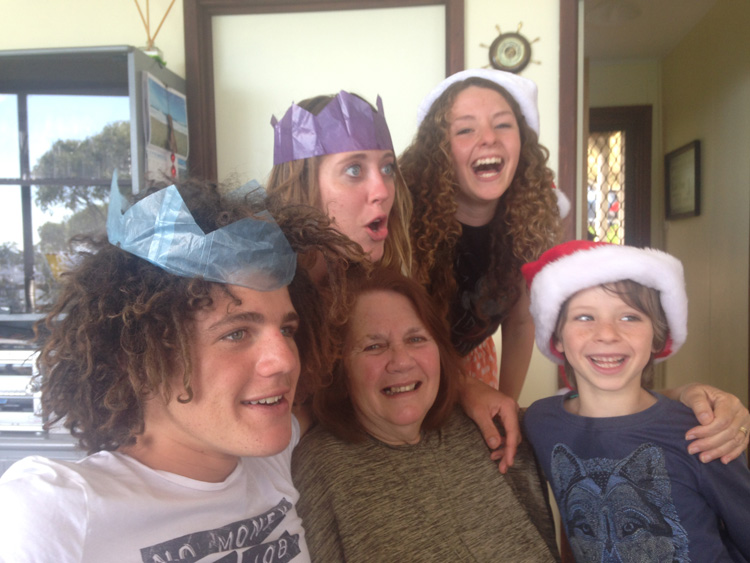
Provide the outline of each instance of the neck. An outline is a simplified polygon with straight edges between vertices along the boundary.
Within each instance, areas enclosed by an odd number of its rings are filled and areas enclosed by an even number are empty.
[[[489,224],[493,219],[498,202],[497,200],[490,202],[482,202],[480,203],[467,201],[461,198],[459,193],[457,200],[458,206],[455,217],[462,224],[475,227],[483,226]]]
[[[565,409],[569,412],[576,415],[594,418],[605,418],[631,415],[645,410],[656,403],[656,398],[644,389],[639,387],[637,391],[628,393],[616,392],[579,390],[578,397],[565,402]]]
[[[396,446],[415,445],[421,441],[421,421],[419,425],[406,427],[384,431],[378,428],[365,428],[366,432],[375,439],[390,446]]]
[[[138,436],[136,443],[130,446],[121,447],[118,451],[131,457],[150,468],[155,470],[164,471],[199,481],[216,483],[224,481],[235,469],[239,461],[239,457],[226,455],[208,455],[204,452],[197,452],[169,440],[158,439],[145,433]]]

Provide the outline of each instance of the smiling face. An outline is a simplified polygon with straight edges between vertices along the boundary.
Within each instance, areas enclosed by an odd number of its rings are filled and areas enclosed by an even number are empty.
[[[511,184],[520,158],[521,144],[520,130],[515,115],[505,98],[498,91],[477,86],[469,86],[457,95],[449,115],[449,134],[452,163],[460,188],[457,198],[458,208],[456,216],[462,223],[478,226],[489,223],[493,216],[499,200]]]
[[[386,443],[396,445],[419,442],[422,422],[437,397],[440,381],[440,355],[437,345],[419,317],[411,301],[399,293],[378,290],[362,294],[358,299],[351,318],[344,359],[350,395],[358,420],[369,434]]]
[[[582,395],[586,394],[591,397],[614,393],[637,395],[641,389],[641,376],[652,355],[654,340],[654,330],[652,322],[648,315],[625,302],[621,297],[599,285],[576,293],[568,303],[565,319],[555,348],[564,355],[575,371],[576,384]]]
[[[374,263],[383,257],[385,241],[388,235],[388,218],[394,202],[395,190],[395,156],[391,150],[368,150],[333,154],[322,158],[318,171],[321,209],[333,219],[338,230],[354,241],[360,244]]]
[[[154,440],[162,447],[161,453],[183,461],[209,458],[234,464],[239,456],[267,456],[280,452],[288,445],[291,437],[291,407],[300,371],[299,355],[294,339],[299,320],[290,300],[287,287],[268,292],[261,292],[237,286],[228,286],[235,300],[217,286],[212,290],[213,306],[196,312],[191,336],[192,374],[191,383],[194,394],[192,400],[183,404],[176,399],[186,396],[179,374],[172,379],[171,399],[166,405],[158,396],[147,401],[145,417],[147,440]]]

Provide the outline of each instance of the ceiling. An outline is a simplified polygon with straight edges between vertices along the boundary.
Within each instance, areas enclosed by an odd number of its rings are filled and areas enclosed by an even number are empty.
[[[585,21],[584,28],[584,52],[586,57],[593,61],[637,59],[661,59],[671,51],[706,14],[717,0],[584,0]]]

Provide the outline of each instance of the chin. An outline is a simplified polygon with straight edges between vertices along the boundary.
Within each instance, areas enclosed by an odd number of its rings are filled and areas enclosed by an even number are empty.
[[[255,428],[253,433],[259,436],[258,440],[248,441],[248,452],[243,454],[244,456],[259,457],[269,456],[277,454],[284,450],[290,443],[292,436],[292,425],[290,419],[289,424],[269,427],[263,430],[259,428]]]
[[[379,246],[373,248],[369,250],[368,255],[371,262],[375,263],[379,262],[382,258],[384,254],[384,246]]]

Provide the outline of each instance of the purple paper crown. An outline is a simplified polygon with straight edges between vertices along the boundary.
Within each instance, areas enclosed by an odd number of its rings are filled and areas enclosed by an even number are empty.
[[[274,128],[274,165],[315,156],[365,150],[393,150],[393,145],[384,114],[381,97],[376,98],[377,111],[373,110],[369,103],[355,95],[342,90],[328,103],[317,116],[295,104],[290,107],[281,120],[272,117],[271,124]]]

